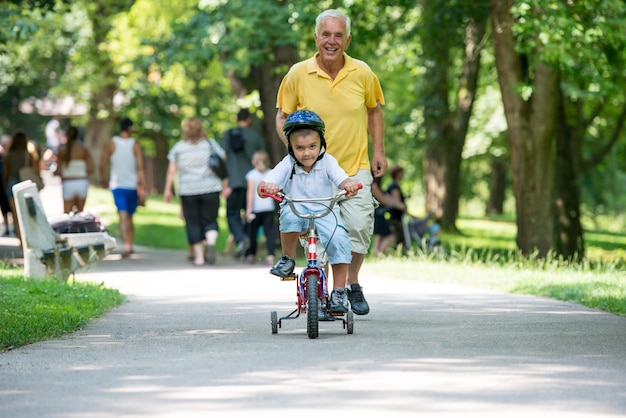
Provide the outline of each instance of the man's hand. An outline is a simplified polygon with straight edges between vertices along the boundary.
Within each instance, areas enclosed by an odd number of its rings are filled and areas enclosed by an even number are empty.
[[[374,153],[372,160],[372,170],[374,177],[379,177],[383,176],[386,171],[387,167],[387,161],[384,154],[380,154]]]

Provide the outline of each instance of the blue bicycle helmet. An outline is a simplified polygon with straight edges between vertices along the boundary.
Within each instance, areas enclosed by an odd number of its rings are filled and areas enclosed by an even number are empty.
[[[288,149],[289,153],[296,161],[300,165],[295,156],[292,149],[290,139],[289,137],[292,132],[299,129],[312,129],[318,132],[320,137],[320,149],[321,151],[318,160],[322,158],[324,154],[324,150],[326,149],[326,143],[324,135],[325,131],[325,122],[314,112],[309,110],[303,109],[302,110],[298,110],[290,114],[287,118],[283,126],[283,130],[288,142]]]

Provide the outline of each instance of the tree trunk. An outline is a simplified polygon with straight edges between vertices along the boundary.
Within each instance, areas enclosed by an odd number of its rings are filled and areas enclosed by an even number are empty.
[[[107,43],[108,35],[112,28],[112,20],[117,13],[131,8],[134,1],[109,2],[105,4],[97,2],[85,2],[92,27],[92,38],[88,59],[93,60],[93,66],[98,72],[92,76],[93,85],[100,87],[91,93],[89,107],[89,119],[85,127],[84,140],[92,155],[97,169],[91,180],[95,180],[99,177],[100,159],[104,146],[112,137],[115,127],[117,115],[113,103],[114,96],[119,87],[114,65],[105,47]]]
[[[297,51],[292,47],[288,45],[284,45],[275,48],[274,52],[275,60],[253,68],[253,72],[255,79],[256,88],[258,89],[261,102],[261,107],[264,116],[263,121],[263,135],[265,139],[266,146],[272,165],[280,161],[286,154],[287,150],[277,133],[275,120],[277,110],[276,106],[278,89],[285,73],[277,71],[277,67],[281,67],[287,68],[297,61],[298,57]]]
[[[89,113],[89,119],[85,127],[84,139],[85,143],[91,154],[95,164],[96,169],[90,180],[92,183],[99,184],[99,180],[100,159],[105,145],[112,137],[114,132],[116,120],[112,115],[105,118],[100,118],[98,114],[115,115],[113,105],[113,96],[116,90],[116,86],[112,85],[108,85],[103,87],[100,91],[93,94],[90,100]]]
[[[443,198],[446,192],[444,179],[445,171],[444,153],[441,145],[433,142],[427,148],[425,153],[424,168],[426,199],[426,211],[433,214],[438,218],[442,216],[443,210],[442,204]],[[434,129],[431,129],[429,134],[434,135]]]
[[[503,158],[493,157],[491,163],[490,189],[489,198],[486,210],[487,215],[499,215],[503,214],[503,210],[506,188],[506,181],[508,170],[508,166]]]
[[[569,126],[566,117],[564,97],[560,91],[559,98],[558,127],[556,136],[557,144],[556,195],[557,252],[565,258],[580,261],[584,256],[584,246],[583,231],[580,221],[580,190],[581,168],[581,150],[582,138],[579,130]]]
[[[554,141],[558,91],[558,75],[556,70],[541,62],[537,64],[534,75],[527,74],[529,70],[524,64],[525,60],[516,53],[516,40],[511,29],[515,22],[510,10],[514,0],[490,0],[493,35],[498,76],[508,128],[507,134],[510,148],[514,195],[516,200],[517,234],[517,247],[525,254],[530,254],[536,251],[542,257],[555,247],[554,221],[555,145]],[[523,98],[517,88],[525,82],[532,83],[532,96]]]
[[[443,204],[447,192],[446,187],[446,176],[447,164],[445,144],[449,137],[450,126],[449,102],[448,67],[450,63],[449,53],[453,42],[450,36],[436,35],[440,22],[437,5],[427,1],[422,1],[424,29],[422,36],[423,56],[425,67],[424,79],[428,81],[423,83],[420,100],[424,109],[424,125],[427,145],[425,155],[424,167],[426,202],[426,211],[433,214],[439,218],[443,216],[444,209]],[[450,35],[454,32],[446,27],[446,35]]]
[[[444,174],[446,191],[443,203],[443,215],[440,221],[443,229],[456,230],[456,222],[458,215],[460,192],[460,181],[463,149],[475,100],[480,66],[480,60],[481,42],[485,34],[486,16],[484,20],[475,21],[471,18],[465,29],[465,51],[456,103],[456,111],[451,124],[452,128],[449,132],[450,136],[446,142],[446,151],[445,155],[447,168]]]
[[[272,63],[265,63],[254,68],[254,72],[261,103],[261,108],[263,112],[262,128],[266,149],[270,157],[270,161],[272,166],[282,159],[286,153],[286,149],[279,137],[276,131],[276,127],[275,119],[277,110],[276,107],[276,99],[279,86],[283,75],[278,75],[274,73]]]
[[[465,29],[464,57],[458,91],[456,92],[455,113],[450,113],[448,101],[448,70],[451,66],[449,53],[444,52],[449,49],[449,45],[442,45],[442,39],[430,39],[431,44],[423,49],[431,54],[427,59],[432,59],[434,65],[430,67],[425,76],[430,80],[425,89],[426,101],[425,115],[427,136],[430,140],[427,148],[425,166],[426,196],[426,209],[439,217],[442,228],[449,230],[456,230],[456,220],[458,216],[462,154],[476,93],[480,61],[481,41],[485,32],[486,20],[476,21],[470,19]]]

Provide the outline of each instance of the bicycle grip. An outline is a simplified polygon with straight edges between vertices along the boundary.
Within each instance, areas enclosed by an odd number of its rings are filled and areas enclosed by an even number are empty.
[[[357,188],[359,190],[363,189],[363,184],[359,182]],[[352,196],[352,194],[347,192],[345,192],[345,195],[347,198]]]
[[[281,203],[283,199],[280,197],[276,195],[270,194],[264,192],[264,187],[261,187],[260,191],[261,193],[259,194],[263,197],[267,197],[271,198],[280,203]]]

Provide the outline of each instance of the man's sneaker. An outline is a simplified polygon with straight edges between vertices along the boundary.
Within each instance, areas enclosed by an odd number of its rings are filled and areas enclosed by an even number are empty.
[[[362,287],[358,284],[351,284],[346,289],[351,308],[354,313],[358,315],[365,315],[369,313],[369,306],[363,294]]]
[[[330,305],[331,313],[347,313],[349,308],[348,303],[347,295],[345,289],[335,289],[331,292],[330,301]]]
[[[234,253],[235,258],[238,258],[242,256],[248,248],[250,244],[249,238],[245,238],[245,239],[239,242],[236,247]]]
[[[295,266],[295,260],[284,254],[275,265],[270,269],[270,273],[276,276],[283,278],[289,277],[293,274]]]

